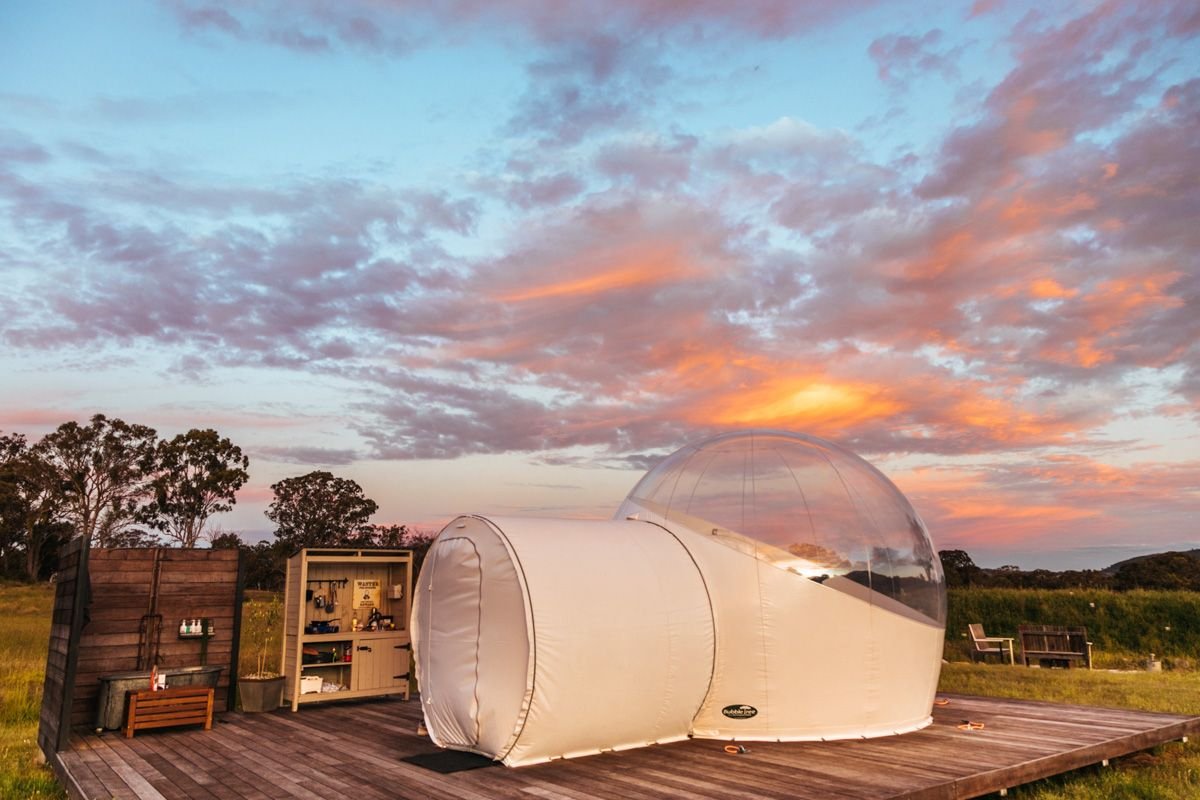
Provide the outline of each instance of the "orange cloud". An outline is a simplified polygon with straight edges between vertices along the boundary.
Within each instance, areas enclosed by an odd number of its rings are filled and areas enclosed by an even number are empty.
[[[1036,299],[1065,299],[1074,297],[1079,293],[1073,289],[1067,289],[1055,280],[1047,278],[1035,279],[1030,286],[1029,290],[1029,294]]]
[[[973,233],[966,230],[956,230],[934,242],[927,256],[901,262],[883,265],[883,271],[904,279],[921,281],[934,279],[971,261],[979,245]]]
[[[919,469],[890,476],[912,501],[931,529],[936,541],[951,541],[959,545],[1010,545],[1037,540],[1070,524],[1078,525],[1102,517],[1104,513],[1094,505],[1078,505],[1058,496],[1051,485],[1037,492],[1030,492],[1007,483],[1013,471],[1021,472],[1020,468],[1002,467],[988,471],[969,470]]]
[[[955,538],[993,545],[1009,545],[1038,539],[1061,529],[1064,524],[1079,524],[1085,520],[1098,520],[1104,516],[1102,511],[1092,508],[1083,508],[1067,505],[1033,504],[1026,498],[955,497],[942,499],[938,504],[937,522],[945,530],[954,532]]]
[[[1065,199],[1049,198],[1045,200],[1029,199],[1023,194],[1016,197],[1000,212],[1000,217],[1017,231],[1030,231],[1043,228],[1053,219],[1068,216],[1077,212],[1094,209],[1097,205],[1096,199],[1087,193],[1079,192]]]
[[[1170,293],[1168,288],[1180,278],[1179,272],[1164,272],[1149,275],[1107,280],[1078,299],[1079,320],[1074,337],[1060,344],[1047,345],[1039,354],[1042,358],[1055,362],[1091,368],[1114,361],[1122,339],[1143,317],[1158,311],[1182,307],[1184,299]]]
[[[837,381],[823,376],[789,376],[767,379],[751,388],[720,395],[711,407],[698,409],[698,415],[707,421],[722,425],[792,425],[799,429],[824,427],[831,424],[848,425],[889,416],[902,411],[902,404],[888,396],[884,387],[858,382]]]
[[[1166,289],[1182,276],[1177,272],[1167,272],[1137,277],[1109,280],[1102,283],[1085,298],[1093,323],[1109,327],[1116,323],[1126,323],[1143,310],[1150,308],[1176,308],[1182,306],[1184,301],[1180,298],[1167,293]]]
[[[1076,364],[1086,368],[1092,368],[1103,363],[1111,362],[1114,357],[1113,353],[1098,349],[1095,345],[1096,341],[1095,337],[1082,337],[1076,340],[1074,352]]]
[[[660,245],[614,254],[603,254],[591,264],[544,264],[544,271],[551,280],[497,294],[496,299],[502,302],[518,303],[537,300],[554,300],[574,297],[585,298],[614,291],[675,281],[695,274],[697,270],[681,258],[678,248],[673,245]],[[564,273],[578,276],[580,272],[591,273],[561,280],[553,280]]]
[[[1062,453],[1023,463],[997,463],[960,467],[919,468],[889,474],[912,501],[931,528],[936,542],[953,542],[955,546],[1036,545],[1051,541],[1061,546],[1098,542],[1100,537],[1122,529],[1122,519],[1173,507],[1178,510],[1197,507],[1195,487],[1200,476],[1200,462],[1114,465],[1081,455]]]
[[[497,299],[506,302],[519,302],[557,298],[575,295],[591,295],[618,289],[659,282],[662,278],[647,270],[637,267],[630,267],[587,277],[532,287],[501,295]]]
[[[1057,438],[1076,429],[1076,424],[1066,423],[1051,416],[1024,409],[1008,401],[974,391],[957,399],[943,415],[940,423],[951,428],[971,428],[984,431],[992,441],[1012,444],[1027,441],[1036,441]]]

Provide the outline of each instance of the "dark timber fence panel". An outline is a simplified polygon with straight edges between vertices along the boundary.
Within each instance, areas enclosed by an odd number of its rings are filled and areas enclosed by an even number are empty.
[[[89,547],[86,539],[78,538],[61,549],[44,685],[43,700],[39,721],[38,744],[43,754],[52,762],[57,751],[66,749],[69,742],[71,719],[79,651],[77,645],[85,618],[87,603]]]

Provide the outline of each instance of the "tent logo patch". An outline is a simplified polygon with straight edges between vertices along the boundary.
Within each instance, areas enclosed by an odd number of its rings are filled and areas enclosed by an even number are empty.
[[[758,711],[755,707],[745,704],[736,704],[724,707],[721,713],[725,716],[732,719],[748,719],[757,715]]]

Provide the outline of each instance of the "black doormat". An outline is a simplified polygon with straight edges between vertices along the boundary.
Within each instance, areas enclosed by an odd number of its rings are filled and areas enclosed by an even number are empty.
[[[469,752],[450,750],[443,750],[435,752],[419,754],[402,758],[399,760],[443,774],[489,767],[502,763],[485,756]]]

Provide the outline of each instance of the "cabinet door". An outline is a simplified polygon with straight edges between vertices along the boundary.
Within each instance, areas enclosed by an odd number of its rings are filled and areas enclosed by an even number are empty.
[[[354,655],[354,673],[352,689],[356,691],[403,687],[407,684],[409,668],[409,647],[398,643],[395,639],[358,640]]]

